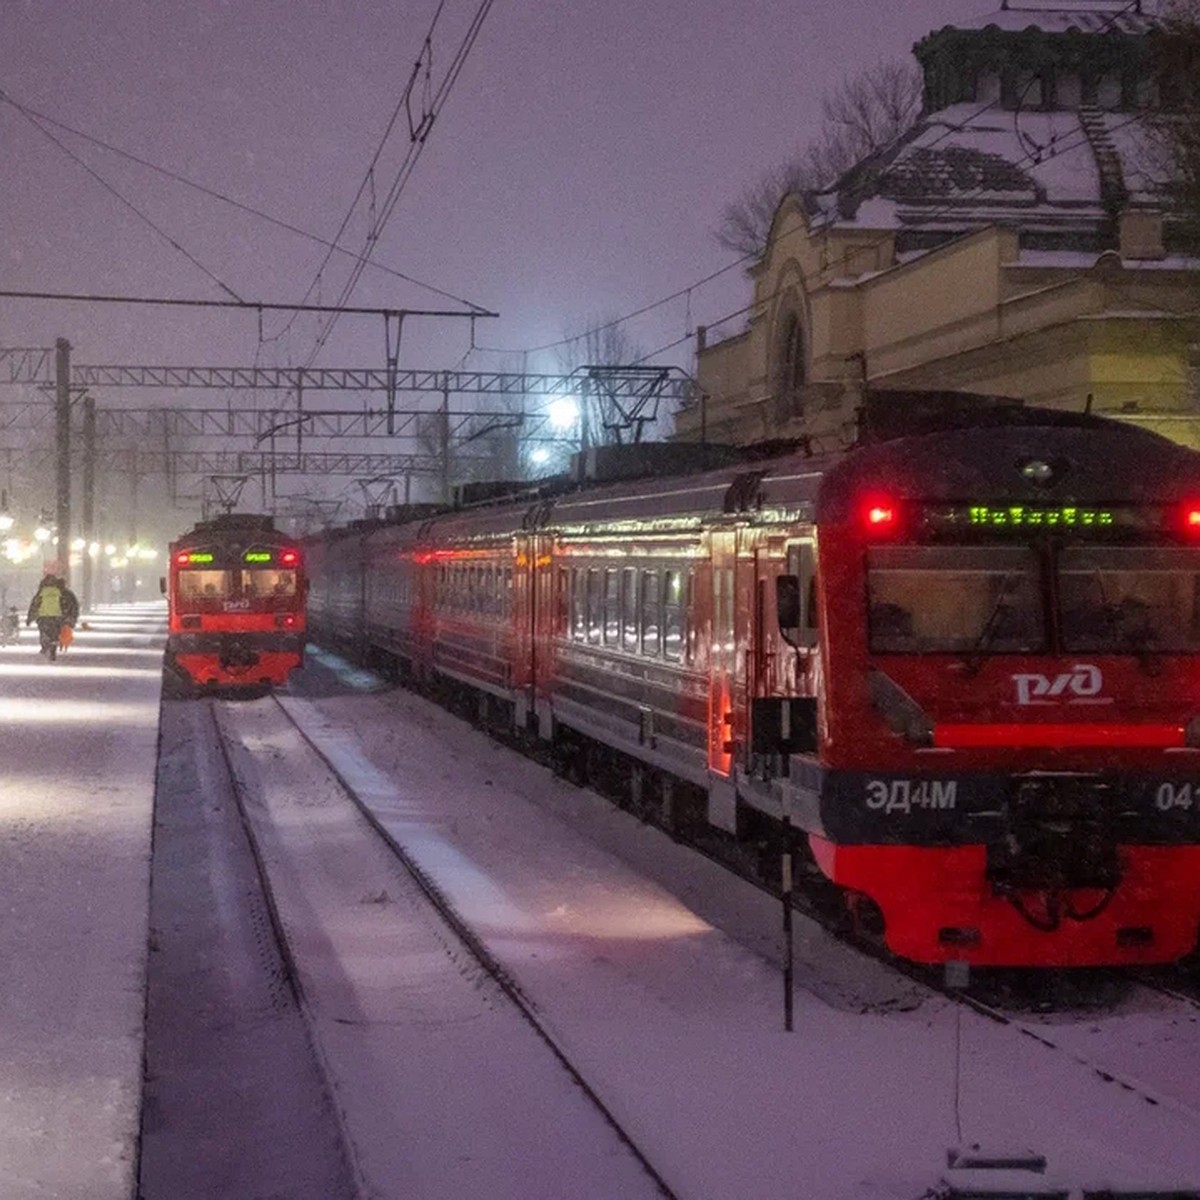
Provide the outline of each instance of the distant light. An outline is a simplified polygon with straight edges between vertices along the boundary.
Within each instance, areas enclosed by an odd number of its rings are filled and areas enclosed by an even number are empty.
[[[104,550],[105,555],[114,555],[116,552],[116,546],[110,543],[105,545]]]
[[[550,457],[550,451],[544,447],[539,447],[530,453],[530,461],[537,465],[541,465],[547,462]]]
[[[15,518],[7,512],[0,512],[0,532],[7,532],[12,529],[15,522]]]
[[[44,543],[50,539],[52,535],[51,530],[43,526],[39,526],[34,533],[34,537],[36,541]]]
[[[95,558],[98,554],[101,546],[96,542],[91,542],[88,547],[88,551],[89,557]]]
[[[85,539],[81,537],[77,537],[71,544],[71,549],[74,551],[80,551],[84,549],[86,545]]]
[[[547,408],[547,413],[551,426],[558,431],[566,431],[572,429],[577,425],[580,415],[580,409],[576,400],[570,397],[558,397],[551,400]]]

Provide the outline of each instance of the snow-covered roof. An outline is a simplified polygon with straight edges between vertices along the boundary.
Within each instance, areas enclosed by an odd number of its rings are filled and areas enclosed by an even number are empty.
[[[1136,35],[1144,33],[1160,23],[1152,12],[1141,10],[1149,8],[1149,3],[1138,4],[1116,0],[1084,0],[1076,4],[1066,0],[1058,0],[1053,3],[1008,3],[1001,8],[975,19],[955,23],[955,29],[983,29],[991,27],[1006,31],[1022,31],[1031,27],[1050,33],[1063,33],[1073,30],[1083,33],[1103,33],[1108,31]]]
[[[1162,201],[1143,163],[1136,118],[1129,113],[1090,111],[1006,111],[997,106],[963,102],[928,115],[895,144],[856,166],[831,188],[808,198],[816,222],[829,226],[896,230],[900,249],[936,241],[939,236],[994,224],[1006,224],[1024,231],[1038,230],[1043,245],[1085,249],[1095,243],[1101,228],[1109,219],[1113,188],[1119,189],[1123,206],[1152,206]]]

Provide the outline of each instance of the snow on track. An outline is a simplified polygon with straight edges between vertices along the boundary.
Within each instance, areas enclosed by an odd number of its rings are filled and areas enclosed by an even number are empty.
[[[270,884],[329,1080],[368,1195],[379,1198],[557,1200],[563,1196],[657,1197],[661,1191],[519,1013],[431,909],[423,893],[272,700],[219,707],[219,718]]]
[[[796,1034],[781,1034],[780,981],[767,956],[754,951],[779,913],[771,901],[714,865],[561,781],[415,696],[400,694],[284,701],[315,743],[488,944],[606,1100],[680,1193],[689,1198],[794,1194],[837,1197],[915,1197],[936,1181],[946,1147],[961,1140],[1038,1148],[1060,1174],[1094,1184],[1110,1178],[1197,1183],[1200,1178],[1200,1122],[1187,1101],[1160,1107],[1099,1079],[1090,1067],[937,997],[909,1011],[852,1012],[829,1001],[848,990],[844,957],[837,988],[824,986],[819,940],[802,935],[802,991],[796,996]],[[580,835],[593,814],[597,830],[621,821],[633,852],[615,857]],[[735,941],[718,927],[758,912],[759,929]],[[882,966],[863,961],[863,995],[880,993]],[[960,1111],[954,1108],[956,1024],[961,1021]]]

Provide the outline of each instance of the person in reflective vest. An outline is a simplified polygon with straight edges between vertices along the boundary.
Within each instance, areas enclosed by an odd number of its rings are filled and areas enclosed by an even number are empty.
[[[77,597],[67,586],[64,580],[52,574],[46,574],[31,602],[25,624],[30,625],[37,622],[40,640],[40,652],[52,661],[57,659],[60,633],[64,625],[73,627],[78,619],[79,607]]]

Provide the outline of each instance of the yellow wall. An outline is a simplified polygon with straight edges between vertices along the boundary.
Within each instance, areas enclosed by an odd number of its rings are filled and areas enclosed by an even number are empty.
[[[708,395],[709,437],[740,441],[829,431],[850,419],[863,375],[873,389],[950,389],[1008,395],[1043,405],[1082,409],[1091,393],[1095,410],[1117,413],[1147,424],[1157,413],[1176,439],[1200,445],[1200,415],[1189,365],[1189,346],[1200,340],[1200,322],[1177,315],[1200,308],[1200,272],[1113,263],[1112,255],[1092,266],[1020,266],[1017,232],[996,227],[977,231],[913,260],[896,265],[890,231],[811,231],[797,202],[785,201],[775,219],[771,249],[751,273],[756,304],[748,329],[736,339],[710,347],[698,355],[697,379]],[[786,420],[787,399],[774,396],[781,331],[792,312],[800,312],[806,328],[808,379],[813,386],[796,399],[803,416]],[[680,415],[676,435],[689,440],[699,435],[694,413]]]

